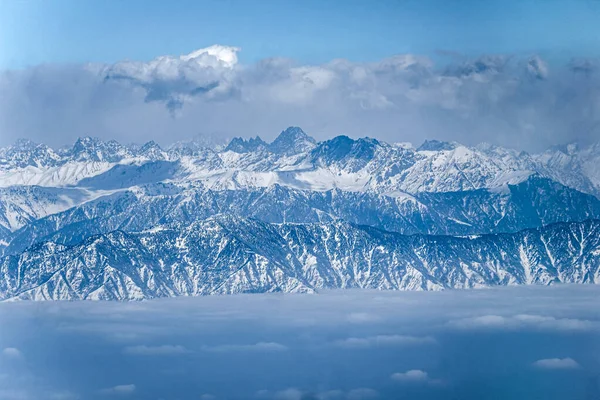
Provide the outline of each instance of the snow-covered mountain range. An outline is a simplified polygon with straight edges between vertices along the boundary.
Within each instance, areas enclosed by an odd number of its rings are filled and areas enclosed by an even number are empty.
[[[319,143],[299,128],[291,126],[269,144],[259,137],[249,139],[235,138],[226,145],[213,147],[197,141],[181,142],[164,149],[152,141],[141,146],[81,137],[72,147],[57,149],[23,140],[0,150],[0,298],[65,299],[93,298],[112,299],[135,299],[162,296],[259,291],[314,291],[321,288],[364,287],[387,289],[434,289],[522,283],[599,282],[600,145],[556,147],[537,155],[483,144],[472,148],[456,143],[427,141],[418,147],[406,144],[389,144],[370,138],[352,139],[343,135]]]

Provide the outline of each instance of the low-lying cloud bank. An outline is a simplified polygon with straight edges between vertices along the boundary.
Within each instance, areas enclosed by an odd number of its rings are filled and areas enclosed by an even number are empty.
[[[385,400],[458,398],[463,399],[591,399],[600,396],[600,312],[597,306],[600,286],[564,286],[548,287],[514,287],[465,291],[425,292],[332,291],[317,295],[243,295],[153,300],[139,303],[93,302],[0,303],[0,400],[106,399],[111,398],[183,400],[202,399],[344,400],[377,399]]]
[[[498,55],[436,61],[424,56],[405,54],[370,63],[335,60],[322,65],[299,65],[292,60],[279,58],[266,59],[251,65],[241,65],[236,57],[240,48],[216,45],[181,56],[162,56],[148,62],[124,61],[112,64],[66,65],[42,65],[25,69],[0,72],[0,128],[3,133],[0,145],[6,145],[21,137],[59,145],[72,142],[78,136],[94,136],[141,142],[152,139],[163,143],[203,135],[215,138],[259,135],[271,139],[284,127],[297,124],[319,139],[341,134],[376,137],[389,141],[412,141],[418,144],[426,138],[460,141],[470,145],[485,141],[496,144],[534,150],[561,143],[575,141],[588,142],[600,139],[600,114],[598,61],[586,59],[549,63],[537,55],[526,57]]]

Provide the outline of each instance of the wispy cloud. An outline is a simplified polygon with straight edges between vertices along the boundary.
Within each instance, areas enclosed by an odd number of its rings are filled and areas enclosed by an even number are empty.
[[[595,321],[566,318],[558,318],[547,316],[520,314],[521,315],[510,316],[488,315],[467,318],[451,321],[447,324],[452,327],[458,329],[471,329],[475,330],[486,329],[516,330],[518,329],[541,330],[572,331],[572,332],[597,330],[600,329],[600,324]]]
[[[339,347],[352,348],[365,348],[376,347],[399,346],[409,346],[431,344],[435,344],[436,340],[432,337],[421,337],[401,335],[375,335],[377,336],[361,337],[363,338],[352,337],[336,341],[334,344]]]
[[[405,382],[426,382],[430,380],[428,373],[424,371],[420,370],[410,370],[405,372],[398,372],[391,375],[391,379],[396,381]]]
[[[125,396],[133,394],[136,390],[136,385],[134,384],[123,384],[121,385],[117,385],[109,388],[103,389],[100,392],[101,394],[106,395],[112,395]]]
[[[576,361],[571,358],[552,358],[550,359],[541,359],[534,362],[532,366],[542,369],[579,369],[580,365]]]
[[[260,342],[253,344],[227,344],[212,346],[205,346],[202,348],[204,351],[217,352],[279,352],[289,350],[286,346],[279,343],[273,342]]]
[[[161,356],[176,355],[185,354],[189,352],[185,347],[178,345],[161,345],[155,346],[140,345],[136,346],[131,346],[125,347],[123,351],[125,354],[145,356]]]
[[[16,348],[12,347],[8,347],[3,349],[1,353],[3,357],[8,358],[17,359],[22,357],[22,354],[20,350]]]
[[[58,391],[60,392],[55,392],[50,394],[50,400],[77,400],[81,398],[80,396],[75,393],[68,391]]]

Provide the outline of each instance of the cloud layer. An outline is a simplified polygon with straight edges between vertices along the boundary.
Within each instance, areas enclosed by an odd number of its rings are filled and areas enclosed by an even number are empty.
[[[592,285],[547,287],[510,287],[484,290],[433,292],[327,291],[317,295],[288,295],[272,294],[163,299],[137,303],[95,302],[0,303],[0,400],[102,400],[110,398],[163,399],[364,400],[369,399],[394,400],[454,398],[480,400],[490,393],[500,394],[500,398],[522,399],[541,398],[551,400],[596,398],[600,393],[597,351],[600,346],[597,303],[600,287]],[[372,315],[368,323],[356,323],[355,315]]]
[[[534,150],[553,144],[575,141],[597,141],[600,136],[600,100],[597,95],[600,84],[596,61],[587,59],[550,63],[535,55],[523,58],[500,55],[483,56],[476,59],[454,58],[449,62],[411,54],[397,55],[373,63],[359,63],[336,59],[322,65],[299,65],[290,59],[272,58],[249,65],[240,64],[236,56],[240,48],[216,45],[181,56],[162,56],[148,62],[124,61],[107,65],[42,65],[26,69],[0,72],[0,128],[3,133],[0,145],[5,145],[20,137],[57,144],[72,142],[76,137],[87,135],[141,142],[153,139],[162,144],[200,134],[221,137],[260,135],[268,139],[287,126],[299,125],[319,139],[341,134],[378,137],[390,141],[410,141],[418,143],[427,138],[460,141],[472,145],[483,141]]]

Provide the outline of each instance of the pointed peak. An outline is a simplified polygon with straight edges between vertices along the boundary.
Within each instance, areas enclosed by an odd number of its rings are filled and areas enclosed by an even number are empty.
[[[78,155],[89,151],[93,151],[102,143],[100,139],[87,136],[85,137],[79,137],[73,145],[71,150],[73,154]]]
[[[321,159],[329,162],[336,161],[340,161],[344,159],[358,159],[367,162],[373,158],[377,148],[381,145],[378,140],[370,138],[360,138],[355,140],[345,135],[341,135],[320,143],[312,152],[314,161]]]
[[[87,137],[79,137],[74,144],[71,149],[67,150],[65,154],[78,161],[101,161],[114,162],[120,160],[127,155],[128,150],[116,141],[112,140],[105,142],[101,138],[85,136]]]
[[[150,140],[141,146],[138,151],[139,155],[147,158],[153,160],[162,160],[166,159],[166,155],[162,148],[154,141]]]
[[[315,142],[315,140],[304,132],[300,127],[292,126],[291,126],[281,132],[278,138],[296,138],[296,139],[300,138],[309,140],[313,142]]]
[[[74,145],[86,145],[97,144],[102,142],[100,138],[95,137],[85,136],[84,137],[80,137],[76,140]]]
[[[39,167],[54,165],[56,165],[59,157],[54,150],[44,144],[40,144],[27,139],[17,139],[12,146],[4,148],[0,148],[0,162],[11,164],[18,167],[34,166]]]
[[[299,127],[289,127],[281,132],[277,138],[269,145],[269,150],[274,153],[280,154],[291,155],[305,152],[316,146],[316,140],[308,135]]]
[[[236,137],[232,139],[225,149],[225,151],[232,151],[238,153],[246,153],[255,151],[263,149],[267,147],[267,143],[264,142],[258,135],[254,138],[245,139],[240,137]]]
[[[160,147],[155,141],[151,140],[142,145],[140,149],[141,151],[145,151],[149,149],[161,149]]]

